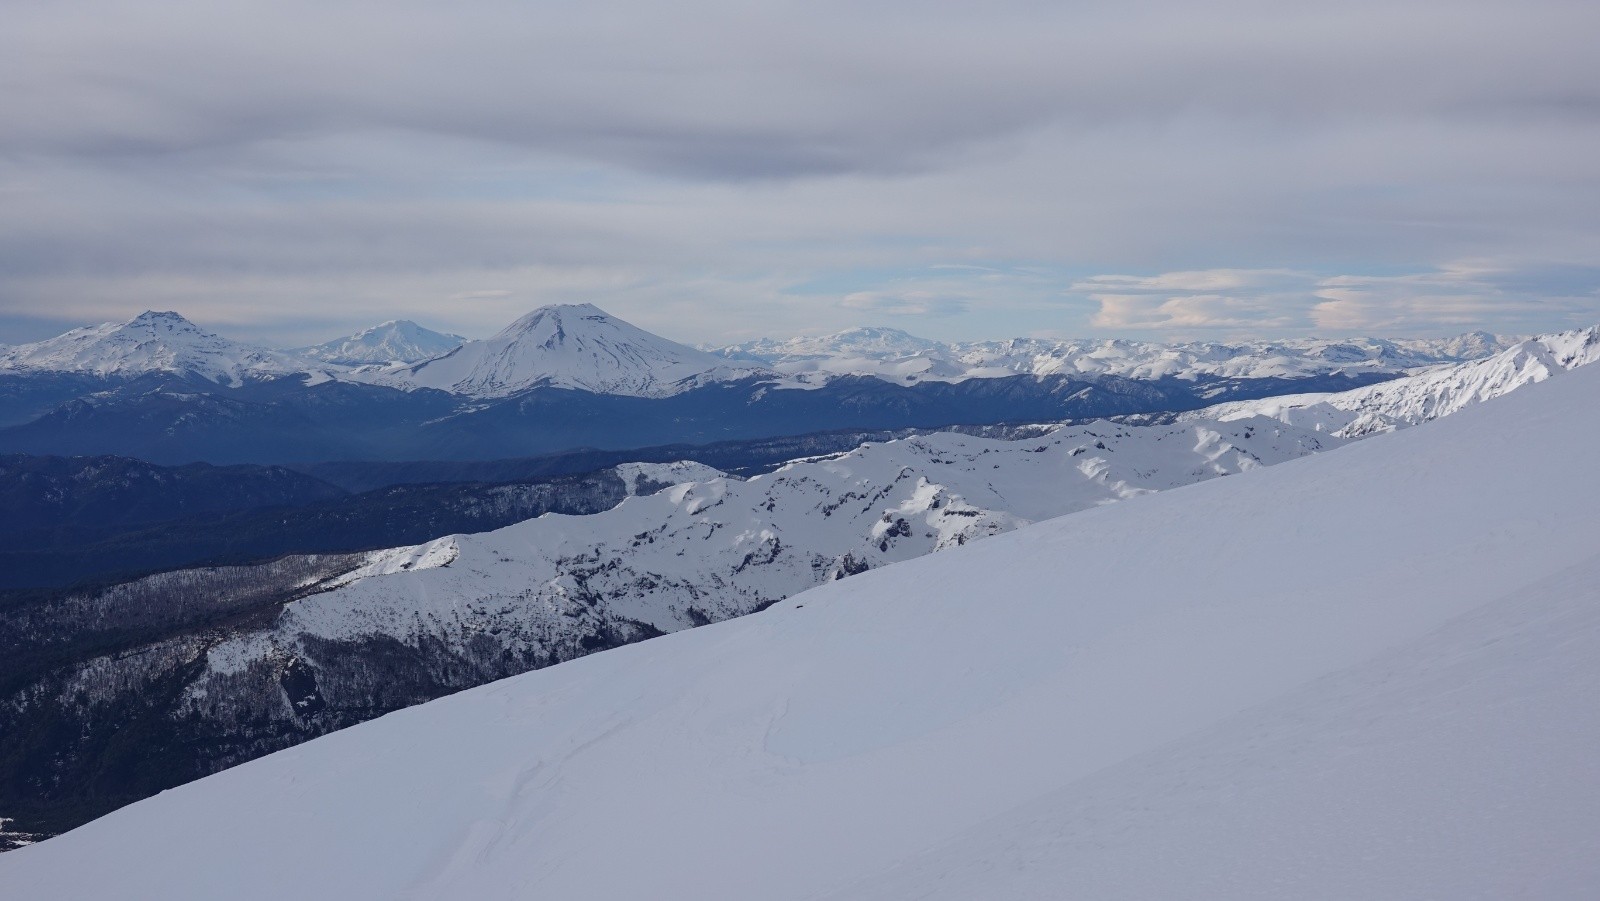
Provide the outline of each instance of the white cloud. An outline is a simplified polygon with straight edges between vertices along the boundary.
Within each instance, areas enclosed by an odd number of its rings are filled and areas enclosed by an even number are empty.
[[[1593,287],[1582,293],[1538,293],[1509,289],[1505,285],[1528,281],[1554,283],[1554,276],[1541,278],[1536,267],[1526,271],[1478,262],[1457,262],[1424,271],[1391,275],[1346,274],[1330,276],[1284,270],[1224,270],[1177,272],[1145,276],[1107,275],[1079,280],[1072,288],[1099,304],[1090,325],[1107,330],[1186,330],[1283,331],[1384,334],[1434,334],[1477,329],[1526,332],[1527,322],[1543,320],[1546,330],[1600,321],[1600,296]],[[1600,271],[1583,270],[1575,283],[1600,286]],[[1229,290],[1198,293],[1206,286]]]
[[[1261,298],[1247,298],[1214,294],[1170,296],[1101,294],[1093,296],[1100,304],[1100,310],[1090,319],[1093,326],[1111,330],[1186,330],[1197,329],[1274,330],[1291,328],[1298,324],[1295,315],[1286,315],[1269,301]]]
[[[1246,288],[1256,288],[1300,274],[1285,270],[1212,269],[1172,272],[1148,276],[1122,275],[1102,275],[1092,276],[1072,286],[1072,290],[1091,294],[1103,291],[1174,292],[1223,292]]]
[[[854,310],[866,311],[870,313],[892,316],[950,316],[967,312],[971,302],[970,298],[951,295],[942,295],[920,290],[899,291],[866,291],[847,294],[840,302],[841,306]]]

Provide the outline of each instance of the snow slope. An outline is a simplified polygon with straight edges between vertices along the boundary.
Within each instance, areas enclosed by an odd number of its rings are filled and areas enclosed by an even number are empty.
[[[287,352],[316,362],[347,366],[376,365],[399,363],[412,364],[445,354],[462,344],[466,339],[460,336],[432,331],[407,320],[392,320],[347,336],[309,347],[296,349]]]
[[[487,340],[468,341],[446,355],[413,366],[389,370],[368,377],[374,382],[413,387],[430,387],[476,397],[500,397],[538,386],[573,388],[599,393],[663,397],[708,382],[767,372],[760,365],[740,364],[664,339],[611,316],[591,304],[543,306],[521,318]]]
[[[172,898],[1061,898],[1589,898],[1600,881],[1600,705],[1600,481],[1592,473],[1600,440],[1600,367],[1592,367],[1431,424],[1301,460],[1082,513],[818,588],[757,615],[584,658],[400,712],[170,791],[41,844],[0,856],[0,891],[10,897]]]
[[[999,341],[946,344],[922,339],[894,328],[861,328],[823,337],[754,341],[714,350],[729,359],[761,362],[785,374],[810,380],[836,374],[872,375],[899,383],[1019,375],[1111,375],[1138,378],[1217,376],[1243,378],[1299,378],[1335,373],[1398,373],[1414,368],[1486,357],[1513,345],[1514,339],[1477,332],[1443,340],[1307,339],[1270,342],[1161,344],[1115,339],[1062,341],[1028,338]]]
[[[0,371],[53,371],[129,377],[155,372],[197,376],[222,385],[239,386],[245,378],[296,373],[306,369],[306,363],[282,353],[229,340],[202,329],[175,312],[147,311],[128,321],[80,328],[44,341],[12,347],[0,354]]]
[[[1349,391],[1324,394],[1303,394],[1221,404],[1185,415],[1189,418],[1228,421],[1262,416],[1345,437],[1358,437],[1430,421],[1600,359],[1600,326],[1538,337],[1520,343],[1483,360],[1433,368],[1409,377]]]

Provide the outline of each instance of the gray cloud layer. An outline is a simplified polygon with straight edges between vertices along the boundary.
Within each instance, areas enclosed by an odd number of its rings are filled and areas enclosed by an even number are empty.
[[[290,341],[395,313],[478,333],[537,303],[583,298],[690,339],[829,328],[889,314],[947,336],[1036,331],[1447,329],[1474,320],[1526,331],[1600,318],[1600,57],[1591,51],[1600,13],[1593,3],[1251,3],[751,4],[165,2],[7,3],[0,50],[0,314],[9,320],[115,318],[154,305]],[[1221,270],[1306,272],[1302,280],[1175,295],[1209,301],[1105,301],[1091,276]],[[1438,272],[1495,272],[1485,304],[1440,308]]]

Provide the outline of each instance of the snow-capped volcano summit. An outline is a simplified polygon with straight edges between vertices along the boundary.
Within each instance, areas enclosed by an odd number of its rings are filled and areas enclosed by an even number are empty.
[[[167,373],[199,377],[216,383],[237,386],[247,377],[287,374],[305,370],[303,364],[284,354],[230,340],[202,329],[176,312],[147,311],[125,322],[78,328],[57,337],[11,348],[0,354],[0,370],[38,370],[128,377],[152,373]]]
[[[755,365],[735,363],[644,331],[589,304],[545,306],[528,313],[489,339],[467,342],[449,354],[384,376],[381,380],[420,387],[430,387],[473,396],[497,397],[540,386],[575,388],[597,393],[663,397],[705,382],[766,372]]]
[[[311,360],[338,365],[361,365],[402,363],[413,364],[443,355],[468,340],[461,336],[433,331],[408,320],[391,320],[349,335],[309,347],[299,348],[289,352]]]

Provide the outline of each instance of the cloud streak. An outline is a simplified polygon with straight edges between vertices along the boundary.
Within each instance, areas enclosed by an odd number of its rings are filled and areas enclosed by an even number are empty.
[[[1072,285],[1099,306],[1090,324],[1109,330],[1191,331],[1195,330],[1314,331],[1321,333],[1438,334],[1482,328],[1516,332],[1535,310],[1553,328],[1592,323],[1600,314],[1600,268],[1566,272],[1569,286],[1587,286],[1582,293],[1563,294],[1558,291],[1530,295],[1514,286],[1527,278],[1538,284],[1555,284],[1556,278],[1540,278],[1537,273],[1507,270],[1480,263],[1460,262],[1427,271],[1385,275],[1323,275],[1285,270],[1225,270],[1178,272],[1146,276],[1098,275]]]

